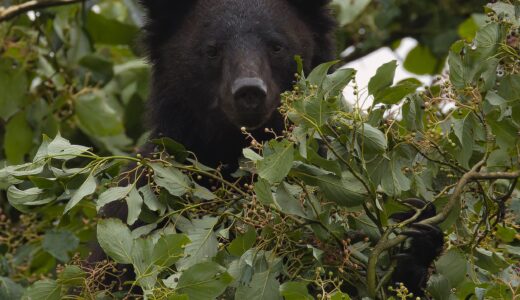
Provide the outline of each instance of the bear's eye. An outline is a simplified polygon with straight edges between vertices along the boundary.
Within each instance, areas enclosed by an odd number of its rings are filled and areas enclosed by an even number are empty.
[[[274,44],[272,47],[272,52],[274,53],[278,53],[282,52],[283,48],[284,47],[279,44]]]
[[[219,50],[217,46],[213,45],[208,45],[206,49],[206,55],[210,58],[217,58],[219,55]]]

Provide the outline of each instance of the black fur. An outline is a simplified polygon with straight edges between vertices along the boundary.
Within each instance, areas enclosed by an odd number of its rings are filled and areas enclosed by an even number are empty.
[[[410,237],[409,246],[395,257],[397,260],[397,265],[392,277],[392,281],[396,284],[403,283],[414,296],[424,296],[424,293],[430,273],[430,269],[435,259],[439,257],[442,252],[444,243],[444,236],[442,230],[436,226],[412,223],[409,229],[402,232],[406,236]],[[411,198],[404,201],[417,208],[422,208],[426,207],[416,221],[417,222],[433,217],[436,213],[436,209],[432,204],[420,199]],[[414,215],[415,211],[411,210],[406,212],[393,214],[391,218],[399,222],[405,221]]]

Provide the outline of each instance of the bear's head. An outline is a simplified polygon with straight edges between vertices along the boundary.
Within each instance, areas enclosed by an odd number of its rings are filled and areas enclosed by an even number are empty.
[[[144,28],[144,42],[152,68],[152,84],[150,104],[150,119],[155,130],[184,144],[193,150],[202,142],[211,145],[211,140],[224,140],[230,136],[230,132],[240,132],[241,126],[252,130],[271,126],[275,119],[281,119],[277,110],[280,103],[280,93],[291,88],[296,69],[295,54],[302,57],[306,71],[320,63],[332,59],[334,45],[332,33],[335,24],[327,8],[328,0],[140,0],[147,12],[147,19]],[[206,141],[194,140],[193,133]]]

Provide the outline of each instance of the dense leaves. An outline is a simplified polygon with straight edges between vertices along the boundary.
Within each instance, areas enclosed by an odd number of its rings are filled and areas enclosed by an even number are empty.
[[[94,9],[89,2],[39,11],[34,21],[23,15],[10,22],[0,23],[0,33],[4,35],[0,80],[0,117],[6,126],[3,132],[3,154],[7,164],[0,169],[0,188],[6,191],[0,219],[0,299],[63,299],[69,297],[100,299],[138,297],[117,289],[138,286],[147,299],[349,299],[353,298],[404,299],[411,297],[404,286],[389,286],[388,276],[404,236],[399,234],[413,219],[395,224],[388,216],[411,208],[402,200],[417,196],[433,203],[440,214],[423,223],[440,225],[448,236],[444,255],[437,261],[426,291],[435,299],[514,299],[518,294],[518,249],[520,117],[518,19],[520,4],[500,1],[486,6],[486,14],[473,15],[458,27],[460,16],[448,15],[450,21],[434,28],[434,41],[421,43],[405,60],[405,67],[418,74],[431,73],[442,67],[442,56],[448,52],[449,73],[441,74],[431,86],[422,87],[417,79],[394,80],[397,61],[381,64],[368,86],[368,94],[375,98],[368,110],[360,110],[364,95],[347,102],[341,90],[347,85],[357,86],[354,69],[332,69],[337,62],[323,64],[307,75],[298,73],[294,90],[283,93],[281,111],[288,119],[287,130],[263,145],[254,142],[245,150],[236,182],[201,164],[182,146],[166,138],[152,141],[158,148],[148,157],[127,154],[147,139],[139,120],[146,94],[147,68],[135,56],[133,45],[139,13],[131,1],[101,1]],[[368,34],[387,34],[418,6],[415,18],[422,18],[430,4],[418,1],[335,1],[342,26],[369,20],[382,29]],[[125,202],[129,213],[125,220],[96,218],[104,205]],[[111,260],[92,264],[85,263],[91,241],[97,240]],[[132,268],[136,276],[128,281],[114,264],[118,263]],[[458,31],[463,39],[448,47],[455,38]],[[455,10],[466,11],[466,3]],[[382,6],[388,11],[374,14]]]

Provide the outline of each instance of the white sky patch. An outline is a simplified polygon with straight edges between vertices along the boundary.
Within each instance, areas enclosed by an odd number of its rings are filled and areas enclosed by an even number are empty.
[[[348,103],[358,106],[364,110],[365,110],[371,106],[373,101],[373,97],[368,95],[367,87],[370,80],[375,74],[377,70],[381,65],[394,60],[398,60],[398,66],[395,74],[394,83],[410,77],[416,78],[425,84],[431,84],[432,76],[420,76],[406,71],[403,66],[403,62],[407,55],[418,43],[415,39],[409,38],[404,38],[401,42],[399,47],[394,51],[387,47],[381,48],[371,53],[366,56],[345,65],[346,68],[353,68],[357,70],[356,79],[357,85],[359,89],[359,95],[355,97],[354,92],[353,85],[349,84],[344,91],[344,95]]]
[[[101,10],[100,6],[96,4],[97,5],[93,5],[91,9],[94,13],[98,14],[102,11]]]

